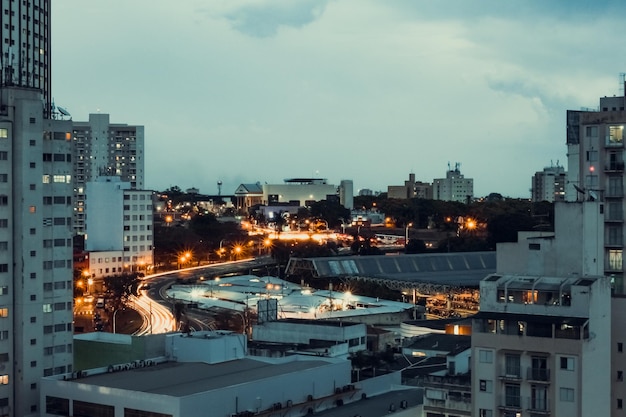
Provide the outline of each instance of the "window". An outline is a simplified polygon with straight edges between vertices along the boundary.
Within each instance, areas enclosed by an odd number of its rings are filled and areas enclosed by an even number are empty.
[[[52,311],[52,305],[48,303],[49,304],[44,304],[42,305],[42,309],[44,313],[51,313]]]
[[[560,388],[559,397],[560,395],[560,401],[569,402],[574,402],[574,389],[568,388]]]
[[[493,411],[489,409],[479,409],[479,417],[493,417]]]
[[[520,407],[521,405],[520,390],[520,386],[516,384],[507,384],[505,387],[505,405],[511,407]]]
[[[598,126],[586,126],[585,129],[586,136],[592,138],[597,138],[598,136]]]
[[[73,415],[77,417],[90,417],[94,416],[103,417],[114,417],[114,406],[93,403],[75,400],[73,402]]]
[[[621,398],[618,398],[616,404],[617,409],[622,409],[623,407],[623,402]]]
[[[69,399],[65,398],[46,396],[46,413],[55,415],[68,416],[70,415],[69,408]]]
[[[30,345],[36,345],[36,339],[30,339]]]
[[[620,249],[613,249],[609,250],[609,269],[614,270],[622,270],[623,255],[623,251]]]
[[[480,349],[479,352],[479,362],[482,363],[493,363],[493,351],[489,350]]]
[[[611,146],[619,146],[623,144],[623,137],[624,125],[620,125],[616,126],[608,126],[608,134],[606,140],[606,145]]]
[[[8,160],[8,152],[6,151],[0,151],[0,160]]]
[[[574,357],[569,357],[564,356],[560,357],[560,368],[563,370],[573,371],[574,369]]]
[[[622,342],[618,342],[617,345],[617,351],[619,352],[623,352],[623,344]]]
[[[0,307],[0,317],[4,318],[8,317],[9,312],[7,307]]]
[[[623,371],[617,371],[617,381],[623,381]]]
[[[30,363],[30,367],[36,367],[37,365],[37,361],[31,361]]]
[[[479,387],[480,391],[489,393],[493,392],[493,382],[490,380],[480,380],[479,383]]]

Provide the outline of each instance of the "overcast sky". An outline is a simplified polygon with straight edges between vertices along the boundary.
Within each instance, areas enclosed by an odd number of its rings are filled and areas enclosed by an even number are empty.
[[[626,57],[622,32],[626,1],[605,1],[329,0],[106,0],[61,0],[53,2],[52,29],[53,94],[56,104],[68,110],[76,121],[87,120],[89,113],[109,113],[112,122],[145,125],[145,188],[160,190],[176,185],[184,189],[194,187],[207,194],[217,193],[217,180],[223,181],[222,194],[232,194],[239,183],[279,183],[289,177],[322,177],[337,185],[341,179],[353,179],[355,190],[387,191],[387,185],[401,185],[412,172],[422,182],[444,177],[449,164],[461,163],[461,173],[474,180],[475,196],[496,192],[513,197],[530,197],[531,175],[552,163],[567,166],[565,140],[565,110],[597,106],[600,96],[621,95],[620,73],[626,72]]]

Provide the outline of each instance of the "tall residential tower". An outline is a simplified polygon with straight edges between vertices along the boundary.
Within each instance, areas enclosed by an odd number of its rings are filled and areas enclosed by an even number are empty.
[[[81,234],[85,232],[85,209],[86,184],[99,178],[115,176],[126,182],[130,183],[130,188],[136,190],[142,190],[144,186],[144,127],[124,124],[114,124],[110,123],[108,114],[89,114],[89,122],[73,122],[75,188],[74,193],[75,205],[74,229],[76,233]]]

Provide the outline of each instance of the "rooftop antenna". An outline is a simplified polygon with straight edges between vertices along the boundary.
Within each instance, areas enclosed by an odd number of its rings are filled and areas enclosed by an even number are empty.
[[[221,195],[222,184],[223,184],[221,180],[219,180],[217,181],[218,191],[218,196],[222,196]]]
[[[573,186],[579,194],[583,196],[583,200],[586,192],[584,188],[582,188],[575,184],[572,184]],[[577,197],[577,201],[579,201],[578,199]]]

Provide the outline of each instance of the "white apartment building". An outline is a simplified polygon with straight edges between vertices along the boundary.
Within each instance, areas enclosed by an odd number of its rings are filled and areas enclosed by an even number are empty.
[[[43,119],[41,92],[31,88],[7,87],[0,90],[0,416],[39,416],[39,399],[40,377],[71,373],[73,360],[72,261],[72,161],[71,122]]]
[[[564,167],[558,165],[553,165],[535,173],[532,179],[531,200],[534,202],[549,201],[547,202],[565,201],[565,192],[566,176],[567,174]]]
[[[480,311],[473,321],[472,338],[472,386],[473,416],[571,416],[610,415],[612,379],[611,347],[613,343],[612,319],[611,279],[602,275],[603,229],[605,205],[598,201],[555,203],[555,232],[526,232],[518,234],[518,242],[497,244],[497,271],[480,282]]]
[[[81,234],[85,232],[85,206],[86,184],[100,177],[117,176],[130,184],[130,189],[144,189],[144,126],[110,123],[110,118],[108,114],[90,114],[88,122],[73,122],[74,160],[75,190],[74,188],[75,208],[74,229],[76,233]]]
[[[152,191],[132,189],[130,183],[122,181],[119,177],[101,177],[86,184],[87,208],[87,216],[85,249],[89,254],[89,272],[92,277],[97,278],[133,271],[145,271],[153,265],[153,214]]]
[[[450,166],[446,174],[446,178],[434,179],[432,186],[432,195],[434,200],[451,201],[466,203],[473,198],[474,194],[473,189],[473,179],[464,177],[464,176],[460,171],[460,163],[456,163],[454,169],[450,169]]]

